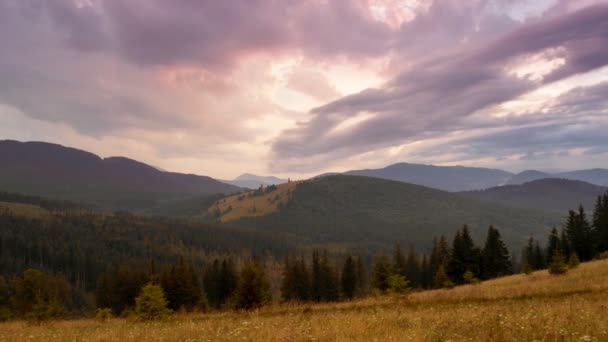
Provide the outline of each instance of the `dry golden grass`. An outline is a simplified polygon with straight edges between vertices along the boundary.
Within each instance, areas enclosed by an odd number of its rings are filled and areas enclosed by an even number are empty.
[[[238,195],[229,196],[214,203],[208,210],[209,214],[219,210],[221,214],[220,221],[225,222],[233,221],[243,217],[250,217],[265,216],[277,210],[279,204],[286,204],[299,182],[291,182],[278,185],[276,190],[263,195],[248,197],[253,191]]]
[[[20,216],[36,218],[47,218],[49,215],[49,211],[45,209],[38,206],[28,204],[7,202],[0,202],[0,209],[5,208],[7,209],[15,215]]]
[[[0,324],[0,341],[34,340],[39,341],[471,341],[608,341],[608,260],[584,264],[562,276],[550,276],[545,270],[528,275],[517,275],[474,285],[458,287],[450,290],[440,290],[415,293],[408,296],[383,296],[342,303],[310,305],[276,305],[251,313],[224,313],[175,315],[166,321],[150,323],[140,323],[119,319],[102,322],[91,320],[64,321],[35,326],[20,322]]]

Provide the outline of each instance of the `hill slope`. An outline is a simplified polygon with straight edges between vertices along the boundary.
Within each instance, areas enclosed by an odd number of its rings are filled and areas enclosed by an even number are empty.
[[[152,206],[159,202],[185,198],[191,196],[200,196],[239,191],[237,187],[219,182],[209,177],[168,172],[161,171],[149,165],[122,157],[101,158],[91,153],[54,144],[35,142],[0,141],[0,159],[4,165],[0,169],[0,190],[64,199],[101,205],[106,207],[132,209]]]
[[[403,163],[398,163],[379,169],[355,170],[344,172],[345,175],[351,175],[372,177],[409,183],[425,186],[446,191],[462,191],[482,189],[499,185],[505,182],[512,174],[508,172],[500,170],[483,168],[477,168],[458,166],[439,166]]]
[[[405,245],[411,244],[426,248],[434,235],[447,234],[451,239],[453,232],[465,223],[472,227],[473,235],[479,239],[484,236],[489,225],[494,224],[500,229],[506,241],[512,246],[519,248],[530,234],[545,236],[545,230],[561,221],[560,216],[482,202],[459,195],[415,185],[367,177],[351,176],[332,176],[299,183],[292,192],[287,203],[266,215],[257,217],[234,216],[227,220],[234,224],[274,231],[291,233],[312,243],[334,244],[346,247],[356,246],[367,249],[384,249],[398,241]]]
[[[563,213],[570,209],[574,209],[580,204],[584,205],[588,210],[592,210],[597,196],[605,193],[608,189],[606,188],[580,181],[548,178],[537,180],[519,185],[509,185],[491,188],[479,191],[463,192],[461,194],[467,197],[479,200],[496,202],[515,207],[528,208]]]

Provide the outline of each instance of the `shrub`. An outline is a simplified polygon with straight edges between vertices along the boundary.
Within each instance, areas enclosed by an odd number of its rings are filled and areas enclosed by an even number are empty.
[[[396,274],[393,274],[388,277],[387,281],[388,285],[388,289],[390,292],[399,293],[403,293],[409,290],[409,282],[404,276]]]
[[[549,266],[548,269],[550,274],[554,275],[558,275],[566,273],[568,271],[568,267],[565,262],[564,257],[560,254],[556,254],[553,258],[553,260]]]
[[[480,282],[469,269],[463,274],[463,278],[466,284],[477,284]]]
[[[100,321],[105,321],[109,319],[113,318],[112,309],[108,308],[98,308],[96,311],[96,313],[95,318]]]
[[[165,318],[171,311],[167,308],[167,302],[163,290],[160,286],[149,283],[143,287],[139,295],[135,300],[136,302],[135,311],[138,318],[145,320],[153,320]]]
[[[568,266],[571,268],[575,268],[580,265],[580,261],[576,253],[572,253],[569,258],[568,262]]]

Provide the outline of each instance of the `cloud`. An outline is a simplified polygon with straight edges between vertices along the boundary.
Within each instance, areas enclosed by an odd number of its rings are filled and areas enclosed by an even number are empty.
[[[540,87],[576,74],[587,72],[608,64],[608,3],[602,3],[559,16],[550,16],[528,21],[489,42],[485,37],[476,43],[474,39],[467,43],[455,43],[453,48],[424,58],[419,56],[415,63],[381,88],[366,90],[358,94],[348,96],[313,110],[310,119],[283,133],[273,146],[276,169],[291,168],[289,161],[313,157],[326,162],[396,145],[420,141],[458,130],[473,130],[478,125],[501,127],[505,121],[480,117],[479,112],[514,99]],[[544,76],[540,81],[515,75],[510,71],[519,63],[525,62],[526,58],[548,51],[553,58],[561,57],[566,61]],[[451,17],[451,13],[434,12],[432,6],[428,18],[423,16],[413,21],[411,31],[417,33],[429,27],[416,22]],[[470,31],[457,29],[461,23],[489,22],[482,9],[470,14],[476,21],[457,16],[456,33]],[[341,124],[363,114],[367,118],[346,129],[339,129]],[[453,40],[460,42],[462,37],[455,35]],[[504,27],[504,20],[497,25]],[[407,33],[410,29],[402,28]]]

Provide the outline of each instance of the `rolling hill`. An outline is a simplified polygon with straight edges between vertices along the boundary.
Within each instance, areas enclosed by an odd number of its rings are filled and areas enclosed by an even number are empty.
[[[0,142],[0,159],[4,165],[0,169],[0,190],[48,197],[92,204],[114,209],[137,209],[150,207],[163,202],[197,196],[208,196],[219,193],[231,193],[241,190],[238,187],[220,182],[210,177],[161,171],[149,165],[131,159],[120,157],[101,158],[91,153],[59,145],[39,142],[21,142],[4,140]]]
[[[588,210],[593,210],[595,202],[598,196],[606,192],[608,188],[603,187],[580,181],[563,179],[544,178],[519,185],[509,185],[478,191],[463,192],[462,195],[471,198],[479,200],[495,202],[515,207],[534,209],[560,213],[565,213],[570,209],[575,209],[580,203]]]
[[[474,236],[480,240],[491,223],[498,227],[509,245],[519,249],[529,235],[544,236],[546,229],[561,222],[561,216],[516,208],[475,200],[459,195],[416,185],[367,177],[341,175],[320,178],[299,183],[289,193],[289,198],[272,193],[261,194],[262,201],[278,197],[281,203],[262,215],[251,211],[241,211],[238,216],[232,211],[216,211],[216,219],[236,225],[292,234],[312,245],[332,245],[338,248],[350,248],[357,247],[366,250],[383,250],[397,242],[418,247],[427,247],[434,235],[445,234],[451,238],[452,234],[465,223],[470,225]],[[252,203],[249,195],[242,195],[244,203]],[[214,206],[223,205],[220,200]]]
[[[415,184],[451,192],[482,189],[499,185],[504,183],[512,174],[503,170],[457,166],[440,166],[404,163],[398,163],[379,169],[353,170],[342,173],[348,175],[362,176],[378,178]]]

